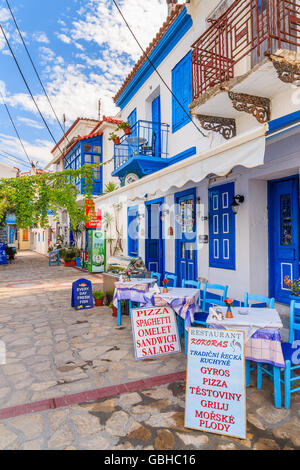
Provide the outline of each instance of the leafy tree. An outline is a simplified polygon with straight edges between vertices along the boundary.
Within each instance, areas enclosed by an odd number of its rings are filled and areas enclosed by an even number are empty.
[[[52,210],[56,216],[58,208],[62,209],[66,209],[69,215],[72,229],[75,230],[79,223],[86,220],[85,209],[85,203],[82,208],[78,205],[77,198],[79,191],[76,185],[77,178],[82,178],[84,185],[84,193],[83,197],[85,201],[92,200],[93,174],[94,165],[85,165],[76,170],[68,169],[54,173],[46,173],[41,175],[23,176],[16,178],[0,179],[0,225],[5,223],[6,215],[10,212],[15,213],[17,227],[23,229],[38,225],[45,229],[48,225],[48,211]]]

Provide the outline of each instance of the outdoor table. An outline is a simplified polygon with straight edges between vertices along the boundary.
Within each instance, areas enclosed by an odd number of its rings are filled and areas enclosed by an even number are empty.
[[[266,363],[274,366],[274,389],[280,390],[280,369],[285,367],[281,344],[281,339],[280,330],[283,326],[282,322],[276,309],[243,307],[231,307],[233,318],[226,318],[219,322],[213,315],[215,310],[222,311],[224,318],[228,307],[211,307],[209,310],[209,315],[207,319],[207,324],[212,328],[216,328],[245,331],[245,359],[251,361],[262,363]],[[281,408],[281,396],[275,394],[275,406]]]
[[[166,306],[170,306],[175,312],[178,316],[184,320],[185,328],[186,330],[193,323],[194,319],[194,315],[199,309],[200,289],[188,288],[168,287],[168,293],[163,293],[161,287],[161,293],[155,294],[149,292],[144,295],[144,307],[153,306],[159,307]]]
[[[129,309],[131,309],[131,302],[136,302],[140,303],[144,302],[144,294],[148,292],[150,287],[152,287],[158,280],[154,278],[133,278],[129,281],[121,282],[120,281],[115,283],[115,290],[113,300],[113,304],[117,309],[117,323],[119,327],[122,323],[121,314],[121,301],[125,300],[129,300]]]

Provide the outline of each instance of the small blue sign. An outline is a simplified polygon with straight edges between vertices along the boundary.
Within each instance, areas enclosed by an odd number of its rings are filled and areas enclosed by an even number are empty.
[[[0,265],[3,264],[8,264],[7,257],[6,248],[5,250],[5,245],[4,243],[0,243]]]
[[[75,307],[75,310],[86,309],[93,308],[93,304],[92,285],[91,281],[84,279],[80,279],[72,283],[72,307]]]

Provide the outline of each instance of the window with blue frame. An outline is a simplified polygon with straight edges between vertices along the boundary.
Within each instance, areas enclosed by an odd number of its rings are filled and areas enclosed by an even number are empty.
[[[102,163],[102,136],[96,136],[98,137],[86,140],[80,142],[71,149],[69,153],[65,156],[64,161],[64,168],[67,169],[71,168],[76,170],[85,164],[98,164]],[[99,166],[94,168],[93,194],[97,195],[101,194],[103,189],[102,178],[102,167]],[[80,193],[84,193],[84,181],[79,177],[75,179],[75,184],[79,187]]]
[[[127,121],[131,126],[132,127],[137,121],[137,109],[135,108],[130,114],[127,119]],[[136,133],[136,129],[133,129],[132,134],[133,135],[137,134]]]
[[[235,216],[232,210],[231,205],[234,195],[234,183],[228,183],[226,184],[209,189],[209,266],[211,267],[235,270]]]
[[[128,208],[128,256],[138,257],[138,208],[139,207],[136,206]]]
[[[175,96],[172,97],[172,132],[175,132],[192,120],[189,117],[190,114],[189,105],[192,101],[192,76],[191,53],[188,53],[175,67],[172,71],[172,91]]]

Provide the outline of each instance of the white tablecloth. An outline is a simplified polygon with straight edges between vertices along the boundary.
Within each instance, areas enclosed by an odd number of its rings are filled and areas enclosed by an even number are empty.
[[[207,324],[215,325],[215,326],[219,325],[226,329],[239,329],[245,332],[245,342],[259,329],[280,329],[284,327],[276,309],[263,308],[231,307],[233,318],[224,318],[221,322],[212,317],[215,311],[222,311],[224,317],[226,317],[227,307],[211,307],[209,310],[209,315],[207,319]],[[244,313],[248,312],[247,316],[241,314],[238,312]]]

